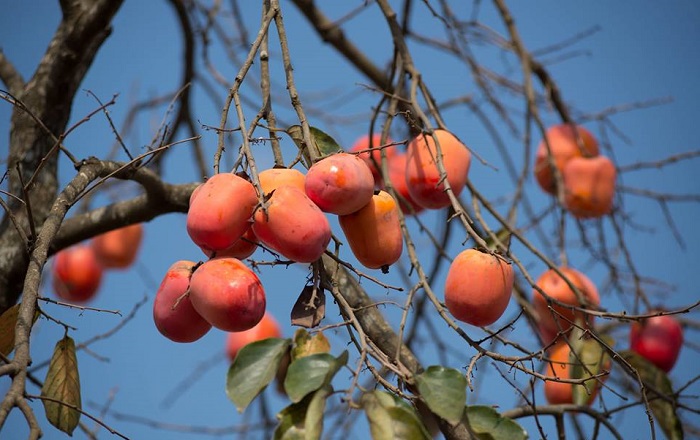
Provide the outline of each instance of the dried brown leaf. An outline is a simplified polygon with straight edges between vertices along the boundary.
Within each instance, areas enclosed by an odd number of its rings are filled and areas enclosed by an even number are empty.
[[[319,325],[325,315],[325,294],[321,288],[317,289],[312,286],[305,286],[294,305],[291,312],[291,324],[306,328],[313,328]]]
[[[41,394],[46,399],[42,400],[48,421],[58,429],[70,435],[78,425],[81,413],[76,408],[81,410],[81,398],[79,374],[74,340],[67,335],[57,343],[53,354]]]
[[[0,351],[4,356],[8,356],[14,350],[15,336],[15,329],[17,321],[20,304],[15,304],[15,305],[6,310],[0,317]]]

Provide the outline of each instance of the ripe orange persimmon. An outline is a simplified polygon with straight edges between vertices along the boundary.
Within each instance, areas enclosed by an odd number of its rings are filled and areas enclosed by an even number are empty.
[[[445,283],[445,305],[452,315],[459,320],[475,326],[483,326],[490,325],[501,317],[508,305],[511,295],[514,279],[513,267],[501,257],[474,249],[468,249],[461,252],[453,261],[450,266]]]
[[[91,243],[96,256],[104,268],[127,268],[133,263],[139,250],[143,234],[143,224],[137,223],[101,234],[95,237]]]
[[[356,212],[338,217],[340,225],[345,235],[353,253],[360,263],[366,267],[373,269],[381,268],[385,273],[389,266],[400,258],[403,247],[403,237],[399,221],[397,203],[391,195],[384,191],[380,191],[372,197],[369,203]]]
[[[405,153],[398,152],[393,155],[389,161],[389,178],[397,194],[401,196],[405,200],[398,200],[399,206],[405,215],[416,214],[424,210],[424,208],[414,201],[410,193],[406,179],[406,165],[407,157]]]
[[[211,177],[193,193],[190,199],[190,205],[187,216],[187,231],[193,242],[205,251],[216,251],[225,249],[233,245],[245,232],[250,226],[250,221],[258,201],[257,193],[250,182],[236,175],[229,173],[220,173]]]
[[[98,260],[92,247],[84,244],[80,244],[62,250],[56,253],[52,266],[53,284],[54,293],[60,298],[67,301],[83,303],[93,298],[96,294],[101,283],[103,269]]]
[[[598,156],[593,158],[575,157],[568,161],[562,172],[565,198],[564,207],[577,218],[597,218],[609,213],[612,209],[615,192],[616,174],[615,166],[610,159],[604,156]]]
[[[573,387],[586,387],[591,390],[587,404],[590,405],[597,395],[602,385],[601,381],[605,380],[608,376],[602,376],[597,379],[589,379],[586,385],[561,382],[554,380],[547,380],[544,384],[544,390],[545,396],[549,404],[569,404],[574,403],[573,398]],[[553,377],[564,379],[572,379],[572,367],[582,361],[571,355],[571,349],[568,343],[564,341],[560,341],[552,347],[547,356],[550,360],[544,373]],[[594,369],[597,365],[588,365],[589,369]],[[605,368],[609,369],[609,361]],[[588,377],[588,373],[583,373]]]
[[[364,161],[355,155],[347,153],[338,153],[329,156],[317,162],[309,168],[305,181],[305,193],[322,211],[339,215],[349,214],[358,210],[368,203],[374,193],[374,178],[370,169]]]
[[[227,356],[230,361],[234,360],[241,348],[253,342],[270,338],[277,338],[281,337],[281,330],[279,324],[269,312],[266,312],[260,322],[251,329],[239,332],[232,332],[228,333],[225,347]]]
[[[593,321],[591,317],[583,312],[572,310],[568,307],[552,303],[551,306],[553,311],[549,309],[547,299],[537,290],[533,288],[532,299],[534,308],[538,314],[540,328],[544,339],[560,331],[567,331],[577,319],[584,323]],[[569,286],[565,280],[551,268],[541,275],[536,283],[549,297],[566,305],[582,307],[575,293]],[[579,271],[568,267],[559,267],[559,271],[571,281],[581,292],[588,303],[587,307],[595,309],[601,304],[597,289],[591,280]],[[550,342],[545,339],[545,343]]]
[[[182,296],[188,291],[192,270],[197,264],[191,261],[181,260],[172,264],[166,273],[156,293],[153,306],[153,317],[155,326],[162,335],[175,342],[185,343],[197,341],[211,329],[212,325],[207,321],[193,308],[189,296]]]
[[[266,213],[261,207],[257,209],[254,216],[253,231],[261,242],[291,260],[302,263],[311,263],[321,257],[330,241],[331,235],[330,224],[322,211],[307,197],[305,193],[293,186],[285,185],[276,189],[268,201]]]
[[[249,329],[256,325],[263,317],[266,306],[266,299],[263,287],[256,274],[238,259],[223,257],[210,259],[195,270],[190,279],[190,300],[195,310],[206,320],[216,328],[226,331],[241,331]]]
[[[245,233],[234,244],[227,248],[216,252],[208,251],[202,249],[205,254],[209,257],[233,257],[241,260],[249,257],[254,253],[258,246],[259,242],[252,228],[252,222],[251,225]]]
[[[363,151],[357,155],[368,164],[375,179],[375,184],[379,185],[381,182],[381,172],[379,167],[381,166],[381,149],[376,148],[381,146],[381,134],[375,133],[371,138],[371,143],[369,134],[359,137],[352,146],[349,152],[354,152]],[[396,154],[398,153],[396,146],[391,146],[383,149],[388,162]],[[390,138],[387,138],[385,144],[389,144],[393,142]],[[371,152],[362,150],[367,150],[370,148],[374,148]]]
[[[289,185],[297,187],[302,191],[305,191],[305,175],[296,169],[290,168],[272,168],[261,171],[258,175],[259,181],[264,194],[269,194],[278,187],[284,185]]]
[[[450,200],[447,194],[437,166],[437,147],[433,136],[422,132],[410,142],[407,149],[406,178],[409,193],[414,201],[425,208],[434,209],[439,209],[450,205]],[[434,131],[434,136],[438,139],[442,154],[442,162],[445,168],[448,182],[455,196],[459,195],[465,186],[471,160],[471,154],[465,145],[451,133],[445,130],[438,129]]]
[[[599,155],[598,143],[592,133],[583,127],[578,125],[560,124],[549,127],[545,134],[551,150],[552,161],[561,174],[568,160],[576,157],[594,157]],[[543,139],[538,146],[535,159],[534,172],[536,180],[543,190],[551,194],[556,194],[556,184],[552,170],[549,163],[547,147]],[[577,135],[581,137],[582,145],[577,142]]]

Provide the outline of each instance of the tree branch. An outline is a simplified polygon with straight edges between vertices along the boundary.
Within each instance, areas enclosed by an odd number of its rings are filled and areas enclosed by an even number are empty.
[[[25,82],[20,73],[5,55],[0,47],[0,79],[7,87],[10,94],[17,95],[25,87]]]
[[[33,76],[15,96],[24,106],[14,106],[11,120],[10,143],[7,169],[19,169],[20,173],[11,173],[8,180],[8,192],[18,198],[9,197],[8,204],[10,214],[5,214],[0,224],[0,313],[17,301],[29,261],[27,250],[32,244],[25,241],[10,220],[11,215],[24,231],[28,230],[31,221],[39,229],[48,215],[58,190],[57,173],[58,156],[55,152],[56,138],[60,144],[70,116],[73,99],[98,50],[111,32],[110,22],[124,0],[103,0],[95,2],[85,2],[65,0],[61,2],[63,18]],[[24,206],[28,204],[32,206],[31,219]],[[32,185],[26,189],[22,182],[32,181]],[[29,195],[27,200],[22,199],[25,192]],[[40,166],[42,171],[34,174]]]

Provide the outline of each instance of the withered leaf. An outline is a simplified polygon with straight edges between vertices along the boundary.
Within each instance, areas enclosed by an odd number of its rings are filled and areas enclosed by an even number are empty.
[[[0,317],[0,353],[7,357],[14,350],[15,338],[15,326],[16,328],[19,312],[20,304],[18,303],[7,309]],[[32,325],[38,318],[40,312],[36,311],[33,320]]]
[[[48,421],[58,429],[70,435],[78,425],[81,413],[74,408],[81,409],[81,399],[80,384],[75,345],[74,340],[67,335],[57,343],[51,360],[44,385],[41,391],[42,401]]]
[[[296,330],[293,340],[294,343],[291,352],[291,360],[296,360],[306,356],[318,353],[329,353],[331,348],[330,343],[323,333],[320,331],[310,335],[305,329],[301,328]]]
[[[6,310],[0,317],[0,351],[4,356],[8,356],[14,350],[15,336],[15,329],[17,321],[20,303],[15,305]]]
[[[313,328],[319,325],[325,315],[325,294],[322,288],[315,289],[314,286],[305,286],[294,305],[291,312],[291,324],[307,328]]]

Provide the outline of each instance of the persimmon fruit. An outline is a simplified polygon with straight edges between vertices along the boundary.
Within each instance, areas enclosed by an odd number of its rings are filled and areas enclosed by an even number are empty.
[[[100,286],[103,272],[103,268],[99,262],[92,246],[85,244],[80,244],[61,250],[55,254],[52,269],[52,283],[54,292],[60,299],[72,302],[83,303],[92,299],[96,294]]]
[[[305,184],[306,195],[324,212],[340,215],[349,214],[358,210],[368,203],[374,193],[374,178],[370,169],[364,161],[355,155],[347,153],[337,153],[320,160],[310,167],[306,175]]]
[[[339,223],[354,255],[363,266],[372,269],[382,268],[385,273],[389,266],[394,263],[400,258],[403,248],[403,237],[398,216],[398,205],[392,196],[384,191],[380,191],[371,198],[369,203],[356,212],[338,217]]]
[[[572,310],[569,306],[581,307],[585,306],[578,299],[575,293],[563,278],[552,269],[548,269],[538,279],[535,284],[550,297],[564,304],[562,305],[552,303],[550,311],[547,299],[537,290],[533,288],[532,299],[534,308],[538,315],[538,323],[543,338],[546,342],[547,335],[555,334],[560,331],[568,331],[576,320],[580,320],[582,325],[590,324],[592,318],[584,312]],[[601,304],[597,288],[591,280],[584,274],[570,267],[559,267],[559,271],[581,292],[587,303],[587,307],[595,309]]]
[[[228,248],[218,251],[207,251],[203,249],[203,251],[209,258],[216,257],[233,257],[241,260],[249,257],[254,253],[258,246],[259,242],[252,228],[252,223],[247,231],[235,242]]]
[[[143,235],[143,226],[140,222],[101,234],[93,238],[91,245],[99,261],[104,268],[113,268],[122,269],[131,266],[135,260],[139,250]]]
[[[413,199],[409,191],[406,179],[406,168],[407,154],[399,152],[394,154],[389,161],[389,178],[393,187],[397,194],[401,196],[398,201],[401,210],[407,215],[416,214],[424,210],[425,209]]]
[[[302,191],[305,191],[305,175],[296,169],[290,168],[271,168],[262,171],[258,174],[259,182],[264,194],[269,194],[280,186],[285,185],[295,186]]]
[[[211,177],[201,186],[190,200],[190,205],[187,216],[187,231],[192,241],[206,252],[223,250],[233,245],[245,232],[249,228],[254,209],[258,203],[258,198],[254,187],[250,182],[236,175],[229,173],[220,173]]]
[[[190,195],[188,208],[190,206],[191,206],[194,200],[197,196],[201,190],[204,184],[205,183],[202,183],[197,186],[194,189]]]
[[[394,145],[382,149],[378,148],[382,145],[381,140],[381,134],[375,133],[370,138],[369,134],[364,135],[357,139],[350,148],[350,152],[354,153],[359,152],[358,155],[369,167],[375,179],[375,184],[379,185],[381,182],[381,151],[384,151],[389,164],[394,155],[400,153]],[[390,144],[393,142],[390,138],[386,138],[385,144]],[[371,151],[365,151],[371,148]]]
[[[550,150],[549,152],[544,139],[537,147],[534,169],[535,178],[541,188],[546,192],[552,194],[556,194],[556,181],[550,163],[549,157],[550,151],[552,163],[561,173],[568,161],[575,157],[596,157],[599,153],[598,143],[594,135],[583,126],[567,124],[558,124],[548,128],[545,133],[545,137],[549,144]],[[578,143],[579,136],[582,144]]]
[[[250,329],[239,332],[229,332],[226,339],[226,343],[225,347],[227,356],[230,361],[234,360],[241,348],[253,342],[270,338],[278,338],[282,335],[279,323],[275,319],[269,312],[265,312],[260,322]]]
[[[570,383],[553,380],[546,380],[544,384],[544,394],[549,404],[570,404],[574,403],[573,395],[574,387],[581,387],[590,389],[589,397],[586,403],[590,405],[597,395],[602,386],[601,382],[606,380],[607,376],[602,376],[597,379],[588,379],[587,385]],[[549,360],[545,373],[555,378],[568,379],[572,379],[572,374],[573,366],[582,361],[571,354],[571,348],[568,343],[564,341],[560,341],[549,351],[547,356]],[[605,368],[609,370],[609,361]],[[595,367],[594,365],[588,365],[591,369]]]
[[[597,218],[609,213],[612,209],[615,192],[616,176],[616,168],[610,159],[604,156],[598,156],[593,158],[575,157],[568,161],[562,172],[565,199],[564,206],[569,212],[577,218]]]
[[[184,343],[194,342],[202,337],[211,329],[212,325],[201,316],[194,308],[187,293],[189,288],[192,271],[197,263],[183,259],[172,264],[166,273],[156,293],[153,306],[153,320],[158,331],[167,338],[175,342]]]
[[[266,297],[262,284],[256,274],[237,258],[223,257],[210,259],[195,270],[190,279],[190,300],[195,310],[214,327],[226,331],[241,331],[249,329],[256,325],[263,317],[266,306]]]
[[[512,266],[500,256],[495,255],[475,249],[467,249],[458,254],[451,264],[449,268],[445,283],[445,305],[452,315],[459,320],[475,326],[484,326],[492,324],[502,316],[506,309],[510,299],[513,287],[514,277]]]
[[[455,135],[445,130],[434,130],[433,134],[422,133],[417,136],[408,144],[406,166],[406,180],[409,192],[414,201],[425,208],[432,209],[439,209],[450,205],[450,199],[445,190],[445,185],[438,169],[437,154],[437,147],[434,136],[438,139],[442,156],[442,162],[446,172],[446,178],[455,196],[459,195],[465,186],[471,161],[471,154],[465,145]]]
[[[261,242],[290,260],[302,263],[311,263],[321,257],[330,241],[331,235],[330,225],[322,210],[307,197],[305,193],[292,186],[286,185],[277,188],[267,202],[266,213],[261,207],[257,209],[254,216],[253,231]]]
[[[639,322],[633,322],[630,329],[630,348],[648,360],[659,368],[668,373],[675,365],[683,344],[683,331],[681,325],[674,317],[667,315],[662,315],[644,319]]]

